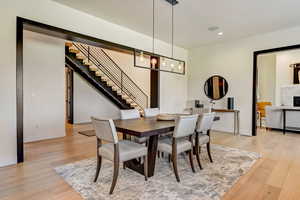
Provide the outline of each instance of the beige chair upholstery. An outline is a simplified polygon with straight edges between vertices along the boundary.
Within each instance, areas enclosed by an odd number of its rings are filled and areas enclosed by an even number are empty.
[[[120,110],[120,116],[122,120],[131,119],[137,119],[141,117],[139,111],[135,109],[129,109],[127,110]]]
[[[215,115],[215,112],[210,112],[212,113],[204,113],[199,116],[199,121],[198,119],[197,127],[196,131],[198,132],[202,132],[203,133],[211,129],[212,127]]]
[[[180,181],[177,168],[177,154],[188,151],[191,165],[192,171],[195,172],[193,163],[192,152],[193,147],[192,140],[192,136],[195,132],[197,122],[198,118],[198,115],[190,115],[188,116],[179,116],[177,120],[176,118],[174,132],[172,138],[166,138],[159,140],[158,145],[158,151],[160,152],[164,152],[170,154],[172,154],[172,159],[174,171],[177,181],[180,182]],[[188,138],[186,137],[189,136]]]
[[[145,109],[144,110],[144,116],[147,117],[156,117],[159,113],[160,115],[160,111],[159,108],[147,108]]]
[[[114,123],[112,119],[99,119],[92,117],[92,123],[96,133],[97,138],[114,144],[118,143],[118,138],[116,130]]]
[[[137,143],[126,140],[123,140],[119,142],[119,158],[120,162],[123,162],[134,159],[135,158],[143,157],[143,156],[147,155],[147,148],[143,145],[137,144]],[[114,157],[114,145],[111,143],[107,143],[109,144],[104,144],[98,149],[99,151],[99,155],[109,160],[113,161]]]
[[[160,140],[158,145],[159,145],[158,149],[160,150],[158,151],[165,152],[171,154],[172,154],[172,139],[168,138],[163,138],[165,139]],[[191,149],[192,145],[192,143],[186,138],[181,138],[177,140],[177,152],[179,153],[187,151]]]
[[[112,194],[117,180],[119,169],[119,163],[134,159],[135,158],[144,158],[145,179],[147,179],[147,148],[143,145],[139,144],[126,140],[119,141],[114,123],[112,119],[99,119],[92,117],[92,123],[96,132],[97,142],[97,167],[94,182],[96,182],[99,175],[100,170],[102,161],[102,158],[104,158],[114,162],[114,173],[113,180],[110,191],[110,194]],[[107,143],[102,144],[102,139]]]
[[[120,110],[120,116],[122,120],[133,119],[137,119],[141,117],[139,111],[135,109],[129,109],[127,110]],[[137,137],[133,137],[133,140],[138,143],[141,144],[146,143],[148,139],[148,137],[143,137],[141,138]]]
[[[213,124],[214,116],[215,118],[215,113],[213,112],[211,113],[204,113],[199,116],[199,120],[198,120],[196,132],[200,133],[199,134],[199,145],[207,144],[210,140],[210,138],[207,134],[207,131],[211,129]],[[194,144],[196,143],[194,142],[193,142]]]
[[[193,144],[195,147],[195,152],[198,164],[200,168],[201,170],[202,168],[202,166],[200,160],[201,145],[202,145],[206,144],[208,155],[211,162],[213,162],[210,150],[210,130],[212,127],[214,121],[215,113],[213,112],[211,113],[204,113],[201,115],[199,117],[197,125],[196,134],[193,138]]]

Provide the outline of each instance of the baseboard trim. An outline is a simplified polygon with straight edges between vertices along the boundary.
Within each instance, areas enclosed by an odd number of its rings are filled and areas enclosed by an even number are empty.
[[[273,131],[278,131],[283,132],[283,129],[277,128],[273,128],[265,127]],[[286,132],[291,133],[300,134],[300,131],[294,130],[286,130]]]

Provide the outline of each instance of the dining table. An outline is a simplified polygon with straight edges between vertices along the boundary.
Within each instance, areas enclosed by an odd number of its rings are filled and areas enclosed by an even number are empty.
[[[126,135],[134,136],[140,138],[144,137],[148,137],[147,145],[148,153],[147,157],[148,161],[148,176],[151,177],[154,175],[156,158],[157,152],[158,140],[160,135],[174,131],[175,125],[175,120],[160,120],[155,117],[150,117],[148,118],[129,119],[123,120],[120,119],[114,120],[115,126],[117,131],[122,133]],[[125,167],[133,170],[141,174],[144,174],[144,168],[142,163],[138,159],[134,159],[124,163]],[[213,121],[219,120],[220,118],[216,116]]]

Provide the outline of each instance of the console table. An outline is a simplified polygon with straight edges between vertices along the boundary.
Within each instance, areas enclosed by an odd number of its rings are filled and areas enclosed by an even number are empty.
[[[240,117],[239,115],[240,111],[238,110],[221,109],[220,109],[212,109],[212,112],[227,113],[233,113],[234,115],[234,135],[239,135],[240,133]]]
[[[291,128],[297,131],[299,131],[300,129],[300,127],[296,128],[294,127],[286,127],[286,113],[289,112],[296,112],[298,111],[299,113],[300,109],[300,108],[282,108],[283,114],[283,134],[287,134],[286,133],[287,128],[290,130],[291,130]]]

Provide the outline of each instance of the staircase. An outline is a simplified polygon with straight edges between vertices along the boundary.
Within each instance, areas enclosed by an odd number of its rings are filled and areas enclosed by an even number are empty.
[[[83,78],[91,84],[99,91],[103,94],[121,109],[130,109],[134,108],[140,111],[141,114],[143,114],[143,110],[148,107],[148,96],[137,85],[112,59],[102,48],[87,45],[79,43],[69,42],[65,43],[66,47],[66,51],[65,56],[66,65],[71,68]]]

